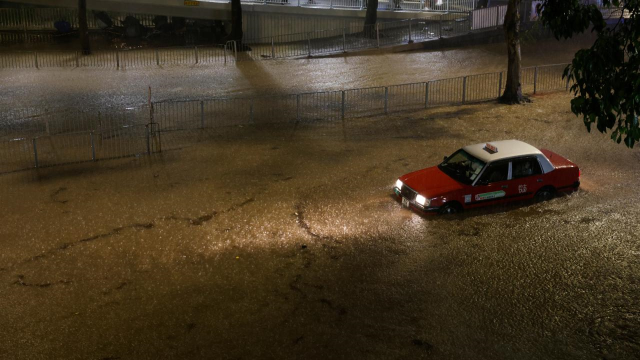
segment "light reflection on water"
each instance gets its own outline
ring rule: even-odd
[[[496,354],[512,355],[504,344],[537,358],[608,357],[631,358],[637,353],[638,313],[638,237],[640,149],[629,150],[613,144],[606,136],[586,133],[581,121],[569,113],[569,96],[534,97],[534,103],[512,108],[490,103],[390,115],[356,123],[340,136],[302,137],[300,133],[250,134],[234,139],[221,138],[155,156],[58,167],[0,177],[1,220],[0,295],[8,325],[0,328],[0,347],[33,359],[46,351],[59,358],[95,357],[96,336],[111,339],[106,355],[138,354],[131,344],[148,344],[144,356],[165,357],[177,344],[187,351],[258,359],[258,350],[270,348],[278,359],[301,353],[311,358],[345,351],[348,358],[368,357],[373,349],[382,358],[420,358],[429,351],[443,358],[494,358]],[[466,213],[457,217],[422,217],[402,208],[390,197],[392,184],[399,175],[434,164],[463,145],[515,137],[571,158],[583,168],[583,191],[544,203]],[[213,333],[217,352],[205,353]],[[31,343],[27,348],[14,341],[16,334]],[[17,280],[46,287],[21,286]]]
[[[121,70],[80,68],[71,71],[64,69],[22,70],[0,71],[3,86],[0,90],[0,106],[8,108],[43,107],[72,107],[80,109],[111,107],[121,107],[141,106],[147,103],[148,89],[151,85],[154,101],[173,99],[192,99],[240,95],[267,95],[335,90],[409,83],[491,72],[502,71],[506,66],[503,44],[492,44],[463,49],[448,49],[437,51],[414,51],[406,53],[385,53],[363,56],[356,53],[345,56],[309,59],[262,61],[253,62],[243,61],[233,64],[202,67],[169,67],[165,69],[145,68]],[[581,37],[570,42],[558,43],[550,41],[523,46],[523,66],[568,62],[578,48],[589,45],[589,38]]]

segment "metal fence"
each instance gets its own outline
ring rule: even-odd
[[[171,65],[189,65],[215,63],[247,59],[253,60],[287,58],[318,55],[377,48],[420,41],[465,35],[471,32],[498,26],[503,23],[506,6],[461,13],[426,13],[422,18],[383,22],[369,26],[353,25],[335,29],[289,34],[244,40],[244,44],[248,46],[238,59],[235,42],[229,42],[223,46],[205,46],[193,47],[120,50],[96,50],[90,55],[84,55],[74,51],[34,51],[28,52],[18,51],[0,52],[0,68],[83,67],[123,68],[132,67]],[[41,34],[29,34],[31,41],[46,41],[53,35]],[[14,37],[18,34],[8,34]]]
[[[476,8],[478,0],[379,0],[378,5],[378,10],[386,11],[430,11],[453,12],[458,11],[463,12],[470,11]],[[325,8],[330,8],[367,9],[367,0],[243,0],[242,3],[246,3],[270,5],[285,5],[302,7]],[[216,0],[209,2],[228,3],[228,0]]]
[[[504,6],[499,6],[481,9],[476,10],[472,12],[471,24],[471,28],[474,30],[483,29],[493,27],[497,27],[503,25],[507,7],[506,5],[502,5]]]
[[[0,69],[25,68],[70,68],[83,67],[120,69],[169,65],[190,65],[233,62],[237,56],[237,50],[235,42],[231,41],[225,45],[214,46],[167,48],[119,50],[95,50],[89,55],[83,55],[80,51],[64,50],[56,51],[0,52]]]
[[[58,21],[67,21],[72,28],[78,28],[78,10],[74,8],[56,8],[52,7],[44,8],[22,7],[20,8],[0,8],[0,29],[25,32],[21,34],[5,34],[5,42],[10,41],[9,35],[17,38],[14,40],[30,41],[32,36],[26,32],[30,31],[48,31],[55,30],[54,24]],[[462,12],[466,13],[475,9],[477,4],[478,0],[380,0],[378,10],[385,11],[456,12]],[[241,2],[252,4],[297,6],[302,7],[338,9],[354,9],[361,10],[367,8],[367,0],[248,0]],[[122,24],[126,18],[130,16],[136,18],[144,27],[155,28],[154,19],[156,15],[107,11],[106,13],[115,24]],[[93,30],[100,29],[106,26],[92,14],[96,11],[88,10],[87,15],[88,28]],[[229,0],[221,0],[213,2],[229,3]],[[168,16],[168,21],[172,22],[172,17]]]
[[[355,25],[336,29],[259,38],[248,42],[250,49],[242,55],[255,60],[269,58],[284,58],[319,55],[382,47],[440,38],[457,36],[468,34],[471,30],[468,15],[452,14],[444,14],[418,19],[411,19],[389,22],[381,22],[374,25],[364,26]]]
[[[11,109],[0,113],[0,140],[28,137],[29,138],[92,131],[99,132],[106,129],[124,128],[137,125],[143,125],[149,123],[149,109],[144,107],[128,107],[123,109],[119,108],[103,108],[99,110],[79,111],[75,109],[44,108]]]
[[[21,8],[0,8],[0,28],[16,30],[52,30],[56,21],[63,20],[69,22],[72,27],[78,28],[78,11],[74,8],[57,8],[51,7],[43,8],[23,7]],[[478,0],[379,0],[378,11],[406,11],[467,12],[476,9]],[[243,0],[241,3],[270,5],[338,9],[367,9],[367,0]],[[143,26],[154,27],[154,15],[105,11],[116,24],[121,24],[128,15],[137,18]],[[102,26],[92,14],[93,10],[88,10],[87,22],[90,29],[97,29]],[[231,0],[208,1],[208,2],[229,3]],[[168,18],[171,23],[171,17]]]
[[[247,98],[211,98],[194,100],[154,102],[149,106],[86,111],[43,109],[11,110],[0,114],[0,173],[70,163],[148,154],[191,144],[210,134],[237,130],[279,128],[293,129],[301,134],[310,129],[309,134],[343,134],[350,121],[362,124],[370,116],[428,108],[434,106],[462,104],[495,99],[501,95],[506,81],[505,71],[421,82],[377,87]],[[544,91],[568,90],[570,84],[562,77],[566,64],[559,64],[526,68],[522,68],[521,81],[523,92],[535,94]]]
[[[465,12],[470,11],[476,8],[478,0],[380,0],[378,3],[378,10],[397,11],[418,11]],[[326,8],[340,8],[363,9],[367,8],[367,0],[256,0],[247,2],[269,4],[289,4],[294,6]],[[223,0],[219,2],[227,2]]]
[[[253,60],[287,58],[319,55],[376,48],[446,37],[452,37],[468,34],[471,30],[470,16],[463,14],[442,14],[435,16],[389,22],[383,22],[368,26],[353,26],[336,29],[268,37],[245,42],[248,47],[238,58],[237,44],[231,40],[223,46],[182,47],[166,48],[122,50],[95,50],[89,55],[84,55],[77,51],[30,51],[0,52],[0,68],[94,67],[113,68],[141,67],[171,65],[189,65],[219,63],[240,60]]]
[[[391,0],[386,2],[379,1],[380,9],[395,10],[424,10],[418,19],[387,22],[381,20],[379,27],[388,29],[392,27],[418,25],[419,30],[408,28],[408,33],[415,33],[414,39],[390,36],[373,44],[368,44],[366,48],[388,44],[400,44],[406,41],[421,40],[443,36],[456,36],[467,32],[498,27],[503,24],[507,5],[476,9],[477,0],[423,0],[417,1]],[[69,34],[53,33],[55,21],[63,19],[69,21],[73,27],[77,27],[77,10],[65,8],[13,8],[0,10],[0,40],[0,44],[26,43],[56,43],[68,41]],[[278,53],[291,53],[286,48],[296,47],[301,48],[305,40],[318,40],[324,37],[327,41],[340,36],[357,38],[357,34],[363,32],[362,25],[301,33],[283,34],[276,33],[274,36],[245,38],[244,42],[260,49],[270,46],[274,49],[262,57],[276,58]],[[305,0],[297,4],[301,6],[366,9],[366,0]],[[107,12],[116,24],[121,23],[128,16],[134,16],[143,26],[154,28],[154,16],[146,14],[134,14]],[[537,21],[536,6],[542,2],[528,0],[521,3],[521,22]],[[601,8],[604,18],[616,18],[622,15],[620,8]],[[88,16],[89,29],[98,29],[104,25],[94,16]],[[282,0],[256,0],[248,3],[280,4]],[[98,38],[104,35],[93,31],[90,36]],[[444,23],[439,31],[435,31],[437,23]],[[350,48],[348,44],[343,44],[342,50]],[[629,11],[625,10],[624,17],[629,18]],[[293,0],[284,4],[295,5]],[[366,46],[353,46],[355,50]],[[304,50],[298,50],[298,54],[304,54]],[[276,48],[285,48],[283,52]],[[362,45],[368,42],[359,41]]]
[[[68,42],[77,37],[76,32],[60,33],[56,31],[55,23],[62,20],[67,21],[72,28],[78,28],[77,10],[69,8],[31,8],[25,7],[0,9],[0,44],[5,45],[24,43],[50,43],[55,44]],[[393,1],[379,2],[381,9],[396,10],[407,10],[415,8],[421,11],[420,17],[432,14],[455,12],[467,14],[474,8],[470,5],[465,7],[468,11],[455,10],[446,11],[447,7],[445,2],[441,4],[436,0],[431,7],[430,1]],[[301,6],[325,8],[359,9],[366,9],[366,2],[351,0],[314,0],[302,2]],[[111,12],[105,12],[115,25],[122,25],[126,18],[130,16],[136,19],[151,31],[155,28],[154,15]],[[260,32],[265,30],[256,17],[256,13],[246,12],[244,18],[246,42],[251,42],[257,37],[261,37]],[[106,24],[96,17],[96,11],[87,11],[87,18],[90,35],[97,40],[112,36],[119,31],[104,33],[96,30],[105,28]],[[280,21],[274,21],[274,25],[268,29],[264,36],[277,35],[285,35],[281,30],[289,27],[282,27]],[[354,17],[340,25],[325,25],[324,29],[330,29],[357,22],[362,25],[364,18],[358,18],[355,12]],[[195,28],[184,33],[185,41],[191,45],[197,45],[190,42],[197,38]],[[463,3],[472,4],[472,0],[451,0],[450,9],[460,9]],[[293,32],[314,31],[314,27],[305,25]],[[280,1],[267,0],[255,2],[267,5],[272,4],[281,4]],[[188,21],[188,26],[196,26],[196,22]],[[172,23],[172,16],[167,16],[167,22]],[[396,2],[401,8],[395,7]],[[411,14],[418,15],[413,10]],[[292,5],[287,2],[283,5]]]

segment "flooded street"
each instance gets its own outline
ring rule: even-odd
[[[45,69],[41,70],[23,69],[0,70],[0,108],[62,108],[78,107],[83,109],[113,107],[120,108],[146,104],[148,99],[148,86],[152,87],[154,101],[226,96],[240,96],[323,91],[388,85],[417,82],[475,74],[503,71],[506,67],[506,49],[503,43],[476,46],[469,48],[391,53],[386,50],[319,58],[292,60],[241,61],[234,63],[209,65],[129,68],[124,70],[79,68],[75,69]],[[549,40],[523,45],[523,66],[530,66],[570,62],[575,52],[580,48],[589,45],[592,40],[589,36],[582,36],[569,42]]]
[[[581,120],[571,114],[568,94],[556,93],[534,97],[531,104],[508,107],[493,102],[355,119],[317,130],[239,127],[235,135],[208,135],[204,142],[153,156],[64,166],[0,176],[0,247],[0,358],[135,359],[145,358],[300,359],[350,358],[403,359],[634,359],[640,352],[640,225],[640,149],[630,150],[615,144],[605,135],[587,133]],[[391,186],[399,175],[438,163],[442,157],[467,144],[515,138],[552,150],[574,161],[583,171],[580,191],[540,204],[527,203],[451,216],[422,217],[403,209],[391,196]],[[156,78],[157,69],[131,75],[126,72],[90,72],[94,74],[181,83],[183,92],[169,86],[163,96],[211,91],[241,91],[249,80],[232,81],[234,74],[221,75],[221,84],[206,88],[206,79],[186,78]],[[117,96],[114,88],[93,82],[85,101],[128,101],[133,88]],[[330,72],[324,84],[293,82],[286,90],[363,85]],[[403,77],[381,78],[369,83],[411,81],[415,68]],[[349,63],[354,67],[357,57],[308,61]],[[374,61],[379,65],[386,57],[410,58],[405,54],[391,54]],[[491,55],[489,46],[471,50]],[[44,103],[57,95],[43,91]],[[415,55],[416,66],[426,60]]]

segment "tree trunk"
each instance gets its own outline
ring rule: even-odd
[[[232,28],[230,33],[227,37],[227,41],[232,40],[236,41],[239,52],[242,48],[243,31],[242,28],[242,15],[241,0],[231,0],[231,18]]]
[[[87,17],[86,0],[78,0],[78,10],[79,26],[80,42],[81,46],[82,54],[87,55],[91,53],[90,45],[90,41],[88,31]]]
[[[375,38],[376,34],[375,25],[377,21],[377,16],[378,0],[367,0],[367,6],[365,20],[364,27],[363,31],[365,35],[371,38]]]
[[[522,94],[521,84],[520,80],[521,66],[520,33],[519,32],[520,23],[519,6],[522,0],[509,0],[504,22],[504,28],[507,47],[508,61],[508,69],[505,90],[499,101],[509,104],[518,104],[524,101],[529,101]]]

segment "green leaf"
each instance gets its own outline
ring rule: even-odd
[[[562,76],[572,82],[570,88],[575,97],[571,101],[571,111],[582,118],[586,128],[590,132],[593,123],[600,132],[605,133],[611,129],[611,140],[620,143],[624,140],[626,146],[632,147],[640,138],[640,126],[637,113],[640,113],[640,46],[640,0],[602,0],[604,7],[612,6],[617,7],[624,6],[632,15],[631,19],[606,26],[602,13],[594,4],[586,4],[581,0],[542,0],[540,17],[541,23],[550,30],[556,38],[568,38],[591,27],[597,35],[597,39],[590,48],[579,50],[570,65],[564,69]]]

